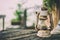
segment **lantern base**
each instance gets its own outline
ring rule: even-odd
[[[38,37],[50,37],[51,36],[50,31],[44,30],[39,30],[37,34]]]

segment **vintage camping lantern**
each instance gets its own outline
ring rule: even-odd
[[[50,31],[51,33],[51,29],[50,16],[49,17],[48,12],[47,8],[43,8],[45,7],[41,8],[41,12],[40,13],[36,12],[37,16],[36,26],[35,27],[38,31],[37,36],[42,37],[47,37],[51,36]]]

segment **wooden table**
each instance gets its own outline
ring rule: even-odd
[[[4,25],[5,21],[5,16],[7,15],[0,15],[0,20],[2,17],[3,21],[3,30],[4,32],[4,28],[5,24]]]

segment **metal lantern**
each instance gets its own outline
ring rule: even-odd
[[[36,22],[36,27],[35,27],[38,30],[37,36],[39,36],[39,37],[48,37],[52,35],[50,34],[50,27],[51,25],[49,25],[48,26],[46,25],[47,23],[45,23],[46,20],[50,21],[48,19],[48,16],[47,16],[48,15],[48,10],[46,8],[41,8],[42,11],[40,13],[36,12],[37,15],[37,22]],[[49,22],[49,23],[51,23]]]

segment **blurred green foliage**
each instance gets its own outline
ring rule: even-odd
[[[16,5],[18,6],[18,8],[15,12],[14,15],[17,17],[14,19],[12,19],[12,22],[17,22],[21,21],[21,17],[22,19],[21,14],[22,14],[21,5],[20,4]]]
[[[21,17],[22,11],[16,10],[16,11],[15,15],[17,20],[21,20]]]
[[[12,22],[19,22],[19,20],[17,19],[12,19],[11,23]]]
[[[49,11],[51,11],[53,5],[54,6],[56,4],[56,0],[43,0],[44,6],[48,8]]]

